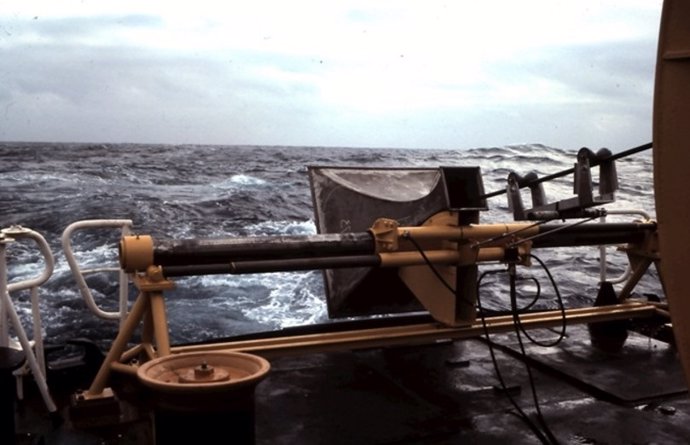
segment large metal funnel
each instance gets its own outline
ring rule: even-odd
[[[481,197],[484,193],[480,170],[476,167],[394,168],[314,167],[309,169],[316,224],[319,233],[341,233],[367,231],[377,218],[388,218],[396,220],[402,226],[418,226],[437,213],[447,210],[458,211],[462,222],[477,222],[477,212],[487,205]],[[333,269],[324,271],[329,316],[333,318],[419,311],[424,310],[413,294],[400,278],[397,269],[360,267],[347,269]]]

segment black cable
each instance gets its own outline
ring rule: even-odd
[[[477,286],[477,302],[484,332],[487,340],[493,365],[498,379],[504,392],[507,396],[514,407],[518,412],[521,419],[528,425],[543,444],[549,445],[557,442],[550,442],[529,417],[520,407],[510,394],[500,371],[489,336],[488,328],[481,304],[479,293],[479,286],[483,277],[488,273],[492,273],[505,272],[502,270],[483,272]],[[409,233],[404,233],[403,238],[408,239],[415,247],[439,281],[451,292],[458,297],[457,291],[450,286],[434,266],[418,243]],[[530,382],[533,388],[533,393],[536,394],[534,388],[532,379],[530,377]],[[461,297],[461,301],[468,303]]]
[[[503,269],[488,270],[481,274],[477,284],[477,303],[484,333],[486,339],[495,373],[503,391],[517,412],[516,414],[532,431],[535,434],[542,444],[551,445],[549,439],[530,418],[518,404],[511,395],[504,380],[494,352],[493,345],[490,339],[490,335],[483,308],[481,303],[480,292],[481,283],[486,275],[507,272]]]
[[[578,221],[573,223],[563,225],[547,232],[541,232],[531,236],[524,238],[519,239],[507,245],[508,248],[512,248],[516,247],[520,244],[531,241],[538,238],[551,235],[554,233],[587,223],[601,217],[601,216],[605,216],[605,210],[601,209],[598,214]],[[545,220],[544,222],[554,220],[553,219],[549,220]]]
[[[558,305],[561,315],[562,322],[561,325],[561,330],[558,337],[554,340],[550,342],[543,342],[535,339],[531,336],[529,334],[522,324],[519,316],[516,318],[518,326],[522,332],[528,339],[532,343],[542,347],[553,347],[560,343],[566,337],[566,329],[567,323],[564,303],[557,285],[550,271],[543,261],[533,254],[530,254],[530,258],[535,259],[543,269],[547,275],[555,292]],[[515,308],[513,308],[513,313],[517,314],[520,312],[515,303]]]
[[[606,159],[597,161],[590,163],[591,167],[595,166],[604,161],[613,161],[652,148],[652,144],[651,142],[624,151],[610,156]],[[565,176],[569,174],[574,173],[575,169],[571,168],[525,183],[519,188],[524,188],[554,179]],[[506,193],[505,189],[481,195],[478,199],[484,199],[500,195]]]
[[[512,271],[510,274],[510,294],[511,306],[515,329],[522,356],[527,372],[538,421],[547,437],[537,434],[542,443],[551,444],[557,444],[558,441],[549,428],[542,414],[531,368],[527,360],[527,355],[520,332],[524,333],[529,340],[537,345],[544,346],[545,344],[537,341],[528,335],[519,318],[519,313],[524,312],[536,302],[540,294],[539,289],[536,296],[525,308],[517,308],[517,298],[516,283],[518,278]],[[478,289],[477,296],[482,322],[492,358],[497,375],[504,389],[506,389],[493,353],[488,330],[484,316],[484,312],[481,304],[479,288],[483,280],[486,275],[505,271],[501,270],[492,270],[482,274],[478,282]],[[557,340],[547,345],[552,346],[560,342],[565,337],[565,314],[561,296],[556,284],[546,265],[539,258],[534,257],[544,269],[552,282],[558,296],[558,300],[562,311],[564,323],[562,332]],[[520,416],[530,427],[535,432],[535,427],[532,421],[522,411]],[[529,277],[539,286],[538,281],[533,277]],[[511,402],[515,407],[516,403],[511,399]]]
[[[534,277],[518,277],[518,280],[529,280],[533,281],[537,289],[536,288],[535,294],[531,301],[523,307],[518,309],[518,313],[527,313],[537,302],[541,296],[541,285],[538,279]],[[490,315],[501,315],[505,314],[505,311],[501,311],[485,309],[484,313]]]
[[[539,299],[541,295],[541,285],[539,281],[534,277],[526,277],[520,279],[527,280],[532,280],[536,286],[537,287],[534,298],[527,305],[522,308],[518,309],[518,312],[523,313],[528,312],[531,307],[534,306]]]
[[[510,263],[509,267],[510,295],[511,307],[513,310],[513,316],[515,331],[523,360],[527,372],[535,408],[538,420],[552,444],[558,444],[558,441],[550,430],[542,414],[532,372],[522,338],[521,333],[526,331],[521,326],[517,309],[517,298],[515,272],[515,265]]]
[[[507,238],[511,238],[515,235],[519,233],[547,223],[561,218],[550,218],[535,222],[531,224],[496,236],[482,241],[473,243],[472,246],[474,248],[480,247],[487,244],[490,244],[496,241]]]
[[[426,264],[431,270],[440,282],[455,296],[462,302],[467,305],[474,306],[474,302],[469,300],[463,295],[459,295],[456,289],[446,282],[446,281],[440,273],[429,259],[424,251],[417,241],[413,238],[409,232],[405,232],[402,234],[402,238],[409,240],[414,246],[418,251],[424,260]]]
[[[522,420],[523,420],[544,445],[557,445],[558,441],[550,430],[542,415],[534,381],[520,333],[522,331],[530,341],[538,345],[543,345],[529,336],[519,320],[519,312],[524,312],[535,304],[541,294],[541,286],[535,278],[531,278],[537,285],[537,292],[535,298],[524,308],[518,310],[517,305],[516,278],[513,270],[510,274],[510,296],[513,319],[520,349],[527,372],[538,421],[543,431],[537,426],[511,396],[500,371],[491,341],[485,314],[481,302],[479,289],[483,278],[487,275],[506,271],[501,269],[497,270],[484,271],[477,282],[477,304],[482,325],[495,371],[498,379],[504,392]],[[473,304],[457,294],[457,290],[448,284],[431,262],[417,241],[408,232],[403,234],[403,238],[409,240],[419,252],[427,265],[442,284],[457,297],[466,304]],[[549,277],[556,292],[563,317],[563,326],[561,334],[554,345],[560,342],[565,336],[565,311],[560,294],[557,288],[555,281],[544,263],[534,255],[529,255],[538,261]],[[512,264],[508,267],[515,268]]]

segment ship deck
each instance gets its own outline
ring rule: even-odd
[[[673,345],[630,331],[622,349],[607,352],[593,347],[587,326],[568,326],[567,337],[559,344],[548,348],[525,343],[527,360],[523,357],[515,334],[491,335],[492,349],[506,387],[498,381],[488,342],[484,338],[362,350],[304,354],[271,358],[271,372],[257,387],[255,395],[255,444],[407,444],[496,443],[529,444],[541,443],[526,422],[518,416],[509,396],[536,422],[535,401],[525,361],[530,364],[536,398],[546,424],[559,443],[579,444],[686,443],[690,437],[690,399]],[[31,382],[26,382],[26,399],[18,404],[16,423],[18,444],[145,444],[154,443],[150,411],[121,399],[118,412],[106,409],[99,415],[92,409],[85,415],[70,409],[69,396],[73,388],[67,383],[51,390],[62,408],[58,419],[47,414]],[[228,442],[234,432],[227,430]],[[552,338],[555,333],[541,330]]]

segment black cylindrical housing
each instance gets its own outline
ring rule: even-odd
[[[375,255],[363,255],[313,258],[276,260],[253,261],[235,262],[230,265],[231,273],[238,274],[275,272],[342,268],[361,267],[379,267],[381,263],[381,257]]]
[[[533,248],[560,247],[595,245],[618,244],[641,242],[648,233],[656,229],[656,223],[587,223],[573,226],[558,224],[545,224],[540,227],[540,234],[533,239]]]
[[[154,248],[154,264],[161,266],[215,264],[229,264],[233,262],[249,260],[300,258],[371,254],[375,252],[375,245],[373,237],[368,231],[358,233],[332,234],[324,234],[297,236],[263,236],[221,239],[206,239],[166,240],[156,241]]]
[[[168,277],[202,275],[264,273],[288,271],[297,271],[327,269],[361,267],[379,267],[382,261],[378,255],[372,255],[360,255],[329,257],[282,259],[270,260],[256,260],[233,262],[229,264],[189,265],[166,266],[162,269],[164,276]]]

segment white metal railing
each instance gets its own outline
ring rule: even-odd
[[[608,281],[613,284],[621,283],[627,281],[632,272],[630,264],[627,265],[625,272],[621,275],[619,277],[607,280],[606,256],[607,258],[606,246],[599,246],[600,252],[600,282]],[[606,215],[636,215],[641,216],[648,221],[652,218],[650,216],[646,211],[631,209],[614,209],[610,210],[606,209]],[[606,216],[602,216],[599,222],[606,222]]]
[[[32,230],[17,225],[12,227],[0,230],[0,297],[2,301],[0,305],[0,346],[8,347],[10,343],[9,332],[10,323],[25,355],[28,366],[32,373],[49,412],[55,412],[57,408],[50,395],[47,384],[41,322],[38,298],[38,287],[45,283],[52,275],[54,267],[54,259],[51,249],[43,236]],[[6,248],[9,243],[22,238],[26,238],[35,241],[44,259],[45,267],[42,273],[34,278],[8,283]],[[23,327],[10,297],[10,292],[30,289],[33,321],[33,341],[30,341]],[[21,378],[21,371],[16,377]]]
[[[72,223],[63,231],[62,238],[63,251],[81,294],[90,310],[99,317],[106,319],[119,319],[122,327],[128,311],[128,291],[129,279],[126,273],[119,267],[80,268],[73,251],[71,237],[75,231],[88,229],[111,228],[120,228],[122,236],[128,235],[132,226],[132,221],[125,219],[100,219],[98,220],[83,220]],[[102,310],[97,304],[85,279],[85,275],[101,272],[117,272],[119,276],[119,291],[118,312]]]

